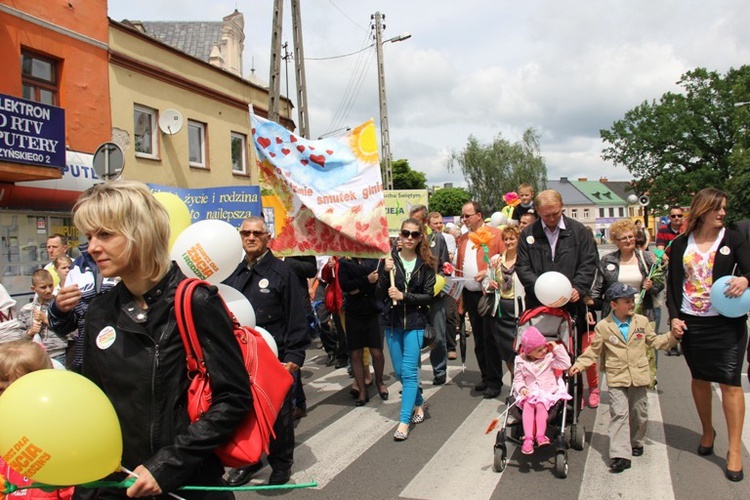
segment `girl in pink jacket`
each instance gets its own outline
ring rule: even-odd
[[[534,327],[529,327],[522,336],[520,353],[515,359],[514,368],[513,393],[516,397],[516,403],[522,410],[522,418],[524,433],[522,448],[522,454],[532,454],[534,450],[534,436],[538,446],[548,445],[551,441],[546,436],[547,417],[550,407],[558,401],[571,399],[566,386],[559,373],[568,369],[571,365],[570,358],[563,345],[550,342]]]

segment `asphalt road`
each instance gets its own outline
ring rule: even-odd
[[[740,483],[729,483],[722,474],[727,447],[726,428],[718,395],[714,400],[716,455],[705,458],[696,455],[700,429],[690,394],[689,374],[683,357],[667,357],[660,353],[657,389],[649,392],[649,427],[644,457],[634,458],[632,469],[620,474],[609,473],[607,425],[609,420],[606,387],[603,382],[602,403],[598,409],[584,408],[580,422],[587,429],[584,451],[568,450],[569,474],[565,480],[556,477],[552,446],[525,457],[518,446],[509,443],[509,463],[502,474],[492,470],[495,433],[484,435],[485,427],[505,406],[509,376],[506,372],[506,385],[499,399],[485,400],[472,388],[479,378],[470,338],[466,370],[462,369],[460,360],[450,362],[448,384],[432,387],[432,371],[425,351],[421,378],[429,405],[427,421],[413,428],[406,442],[394,442],[392,435],[398,421],[400,384],[393,379],[390,365],[385,366],[391,398],[382,402],[372,387],[368,405],[357,409],[348,391],[351,380],[344,369],[324,367],[324,351],[311,347],[303,373],[308,403],[308,416],[296,422],[297,445],[292,483],[318,482],[318,487],[287,491],[237,492],[237,498],[244,499],[262,495],[312,499],[472,499],[543,498],[570,499],[606,498],[617,499],[750,499],[750,478]],[[744,463],[750,468],[750,419],[744,420]],[[267,466],[255,475],[251,484],[263,485],[271,472]],[[746,384],[744,397],[748,400],[750,389]]]

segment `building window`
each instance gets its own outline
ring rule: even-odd
[[[613,207],[609,207],[608,209],[609,217],[612,218],[615,216],[614,208]]]
[[[238,174],[247,174],[247,139],[245,135],[235,132],[231,132],[231,150],[232,172]]]
[[[589,219],[590,217],[590,210],[588,209],[583,209],[583,215],[584,219]]]
[[[622,207],[618,207],[618,211],[619,217],[624,217],[624,208]]]
[[[138,105],[134,105],[134,148],[136,156],[153,158],[157,158],[157,137],[156,130],[157,110]]]
[[[22,92],[25,99],[49,105],[57,105],[58,87],[58,61],[53,59],[26,51],[22,51],[21,57],[22,75]]]
[[[188,121],[189,160],[189,165],[192,167],[207,168],[206,159],[206,124],[194,121]]]
[[[571,210],[571,216],[573,219],[577,219],[578,217],[578,210],[574,208],[572,209]]]
[[[599,216],[600,218],[604,218],[605,216],[605,209],[603,208],[599,208]]]

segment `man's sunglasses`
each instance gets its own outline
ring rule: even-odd
[[[419,239],[422,233],[418,231],[414,231],[402,230],[401,231],[400,233],[403,238],[408,238],[410,237],[414,239]]]
[[[252,230],[242,230],[238,232],[240,233],[240,234],[243,238],[248,237],[251,235],[256,238],[259,238],[267,233],[266,231]]]

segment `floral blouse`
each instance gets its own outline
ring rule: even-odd
[[[688,244],[683,257],[683,262],[685,279],[683,285],[683,298],[681,309],[685,313],[696,316],[716,316],[720,314],[712,304],[710,298],[711,287],[713,283],[712,272],[717,249],[724,236],[723,228],[716,240],[708,251],[704,253],[699,250],[695,242],[692,233],[689,237]]]

